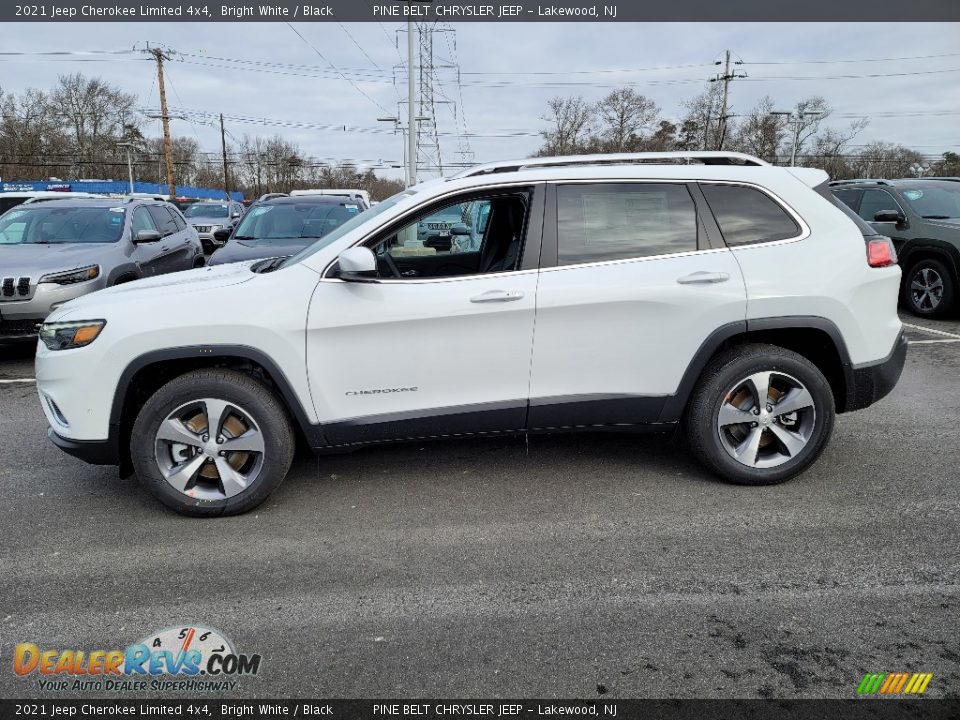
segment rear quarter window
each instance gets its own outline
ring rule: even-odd
[[[700,186],[727,244],[732,245],[741,245],[775,241],[794,238],[801,234],[801,228],[785,209],[765,193],[753,188],[737,185],[724,185],[702,184]]]

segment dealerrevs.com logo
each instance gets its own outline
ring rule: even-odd
[[[18,676],[36,677],[39,689],[43,691],[71,690],[109,692],[178,691],[227,691],[237,689],[241,676],[256,676],[260,669],[262,655],[237,653],[231,640],[218,631],[197,625],[169,628],[153,633],[124,649],[104,649],[48,648],[29,642],[17,644],[14,652],[13,669]]]

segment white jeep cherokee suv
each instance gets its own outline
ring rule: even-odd
[[[896,312],[900,273],[891,241],[858,224],[831,201],[824,171],[774,166],[744,154],[699,152],[534,159],[485,165],[417,186],[358,215],[296,256],[201,269],[110,288],[63,305],[43,325],[35,366],[40,398],[55,445],[89,462],[134,470],[159,501],[184,514],[206,516],[244,512],[258,505],[279,485],[290,467],[297,440],[318,452],[350,451],[371,443],[429,437],[583,430],[670,430],[683,422],[695,457],[727,481],[755,485],[783,482],[813,464],[829,439],[836,414],[864,408],[890,392],[902,372],[907,348]],[[449,252],[424,247],[417,226],[453,205],[460,216]]]

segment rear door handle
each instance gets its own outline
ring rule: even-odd
[[[730,277],[729,273],[721,272],[712,272],[700,271],[677,279],[678,284],[712,284],[726,282]]]
[[[509,302],[522,299],[525,294],[521,291],[514,291],[492,290],[471,298],[469,302],[476,303]]]

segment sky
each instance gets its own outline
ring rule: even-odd
[[[785,110],[804,97],[823,95],[835,110],[828,124],[842,128],[858,116],[872,119],[854,143],[882,140],[904,144],[932,157],[960,148],[960,24],[846,23],[819,24],[667,23],[460,23],[434,35],[436,63],[458,65],[460,70],[437,69],[435,109],[444,163],[479,162],[528,156],[538,148],[548,100],[555,96],[580,95],[592,103],[623,83],[656,101],[666,119],[679,120],[682,100],[700,92],[728,48],[742,64],[735,68],[749,76],[731,83],[731,112],[745,113],[766,94]],[[122,52],[147,43],[176,51],[166,66],[169,106],[208,113],[171,121],[174,134],[196,138],[205,151],[219,151],[218,113],[225,113],[229,136],[281,134],[318,159],[353,160],[365,167],[385,167],[380,174],[401,178],[403,140],[382,117],[397,115],[399,98],[407,96],[403,63],[406,59],[405,23],[308,23],[142,23],[8,24],[0,27],[0,88],[7,92],[53,87],[59,75],[77,71],[100,77],[138,97],[141,108],[159,108],[155,64],[146,55]],[[160,135],[159,120],[150,120],[147,135]],[[288,127],[242,121],[238,118],[262,119]],[[465,129],[471,135],[468,148],[458,136]],[[40,55],[68,51],[78,55]]]

